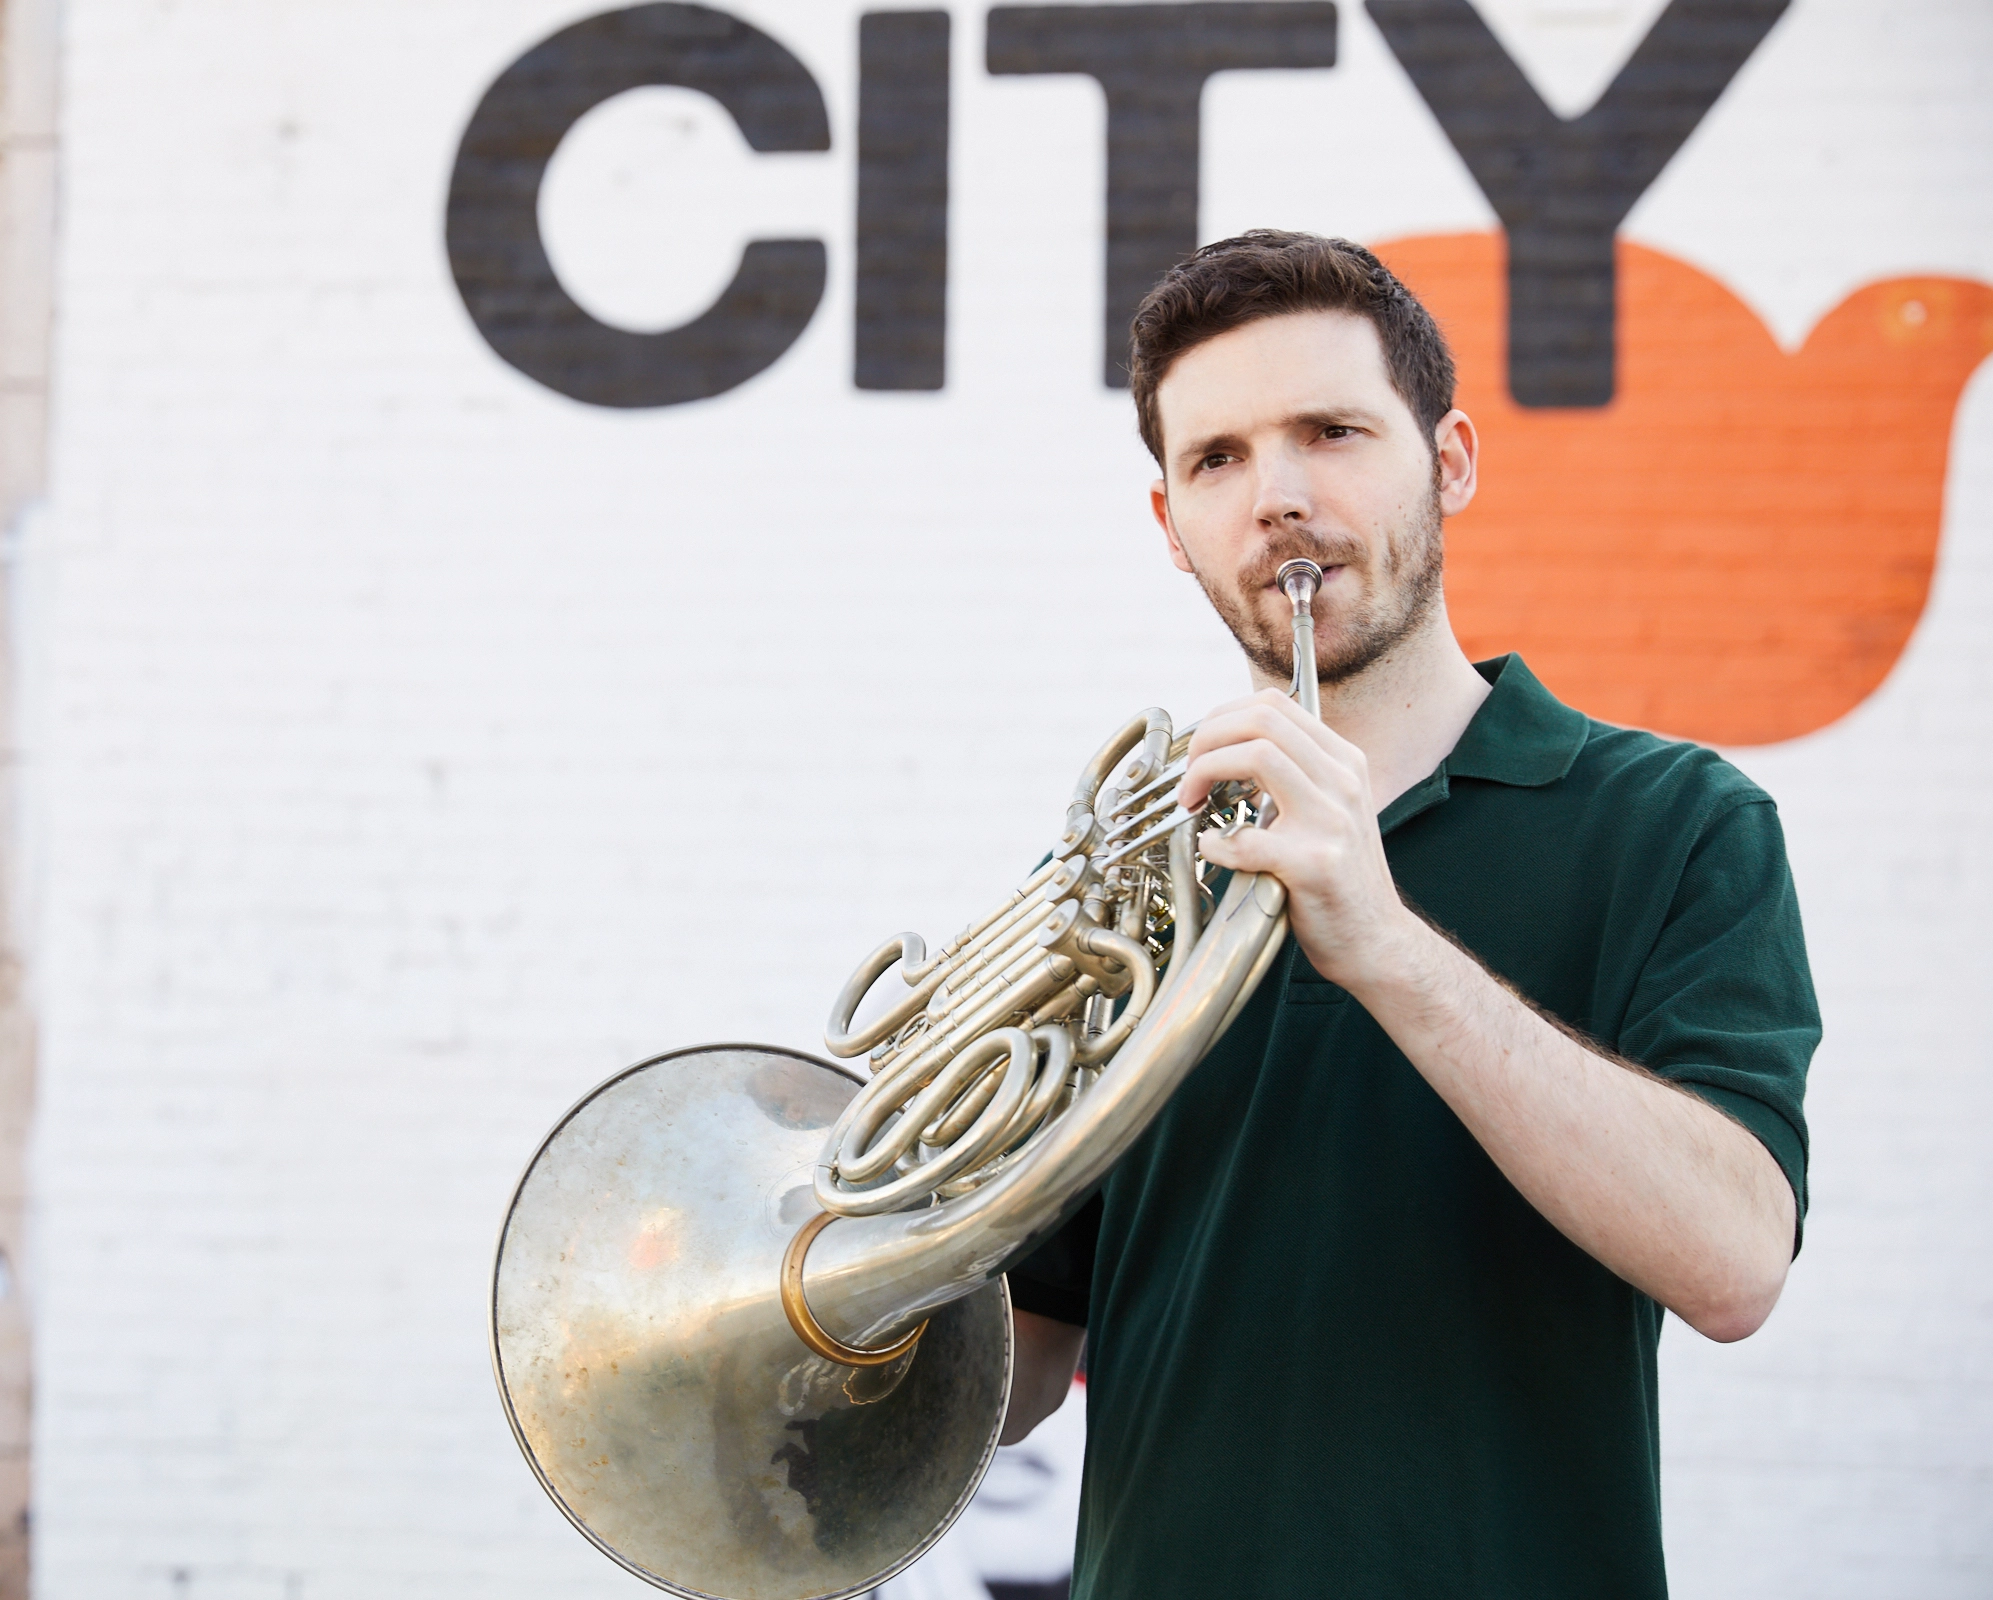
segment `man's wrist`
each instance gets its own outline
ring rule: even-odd
[[[1379,930],[1363,942],[1360,962],[1341,984],[1371,1012],[1394,1003],[1417,1002],[1432,992],[1434,981],[1452,948],[1425,920],[1402,903],[1393,909]]]

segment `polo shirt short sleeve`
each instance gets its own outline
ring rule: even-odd
[[[1265,984],[1090,1200],[1009,1275],[1017,1306],[1087,1327],[1089,1441],[1074,1594],[1092,1600],[1186,1596],[1663,1597],[1655,1365],[1661,1309],[1563,1238],[1524,1200],[1358,1002],[1313,971],[1291,940]],[[1446,763],[1379,818],[1400,892],[1538,1007],[1730,1114],[1766,1144],[1805,1207],[1804,1075],[1820,1030],[1777,813],[1769,797],[1711,751],[1597,723],[1558,703],[1514,655],[1480,665],[1493,689]]]

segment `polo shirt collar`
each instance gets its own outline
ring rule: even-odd
[[[1531,672],[1519,654],[1513,653],[1475,664],[1477,671],[1491,684],[1491,690],[1442,766],[1450,777],[1471,777],[1522,787],[1540,787],[1561,779],[1570,769],[1587,738],[1589,718],[1556,699]]]
[[[1561,702],[1532,674],[1518,653],[1475,663],[1475,667],[1492,688],[1451,752],[1427,778],[1394,800],[1378,818],[1384,833],[1448,798],[1451,778],[1474,778],[1520,787],[1541,787],[1560,780],[1570,769],[1589,734],[1589,718]]]

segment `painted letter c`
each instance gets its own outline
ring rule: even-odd
[[[717,301],[687,324],[649,334],[614,328],[588,315],[559,284],[539,233],[538,194],[548,164],[565,133],[594,106],[636,87],[677,86],[704,92],[725,107],[754,151],[824,151],[831,143],[822,91],[803,64],[776,40],[725,12],[694,4],[651,3],[590,17],[550,36],[513,62],[489,88],[473,114],[457,153],[447,207],[446,240],[452,274],[475,326],[500,357],[540,383],[584,403],[619,408],[659,407],[707,398],[733,388],[770,366],[798,339],[820,303],[826,280],[826,247],[816,239],[755,240],[746,245],[734,277]]]

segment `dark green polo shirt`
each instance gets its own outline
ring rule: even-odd
[[[1010,1276],[1018,1306],[1088,1327],[1088,1443],[1074,1594],[1084,1600],[1161,1600],[1171,1596],[1626,1600],[1664,1595],[1655,1378],[1661,1308],[1565,1240],[1520,1195],[1361,1005],[1313,971],[1291,940],[1267,981],[1089,1203]],[[1803,1078],[1820,1029],[1778,817],[1770,798],[1712,751],[1598,723],[1561,704],[1512,656],[1480,665],[1493,690],[1444,764],[1381,816],[1388,858],[1403,895],[1541,1008],[1725,1110],[1765,1142],[1805,1203]]]

